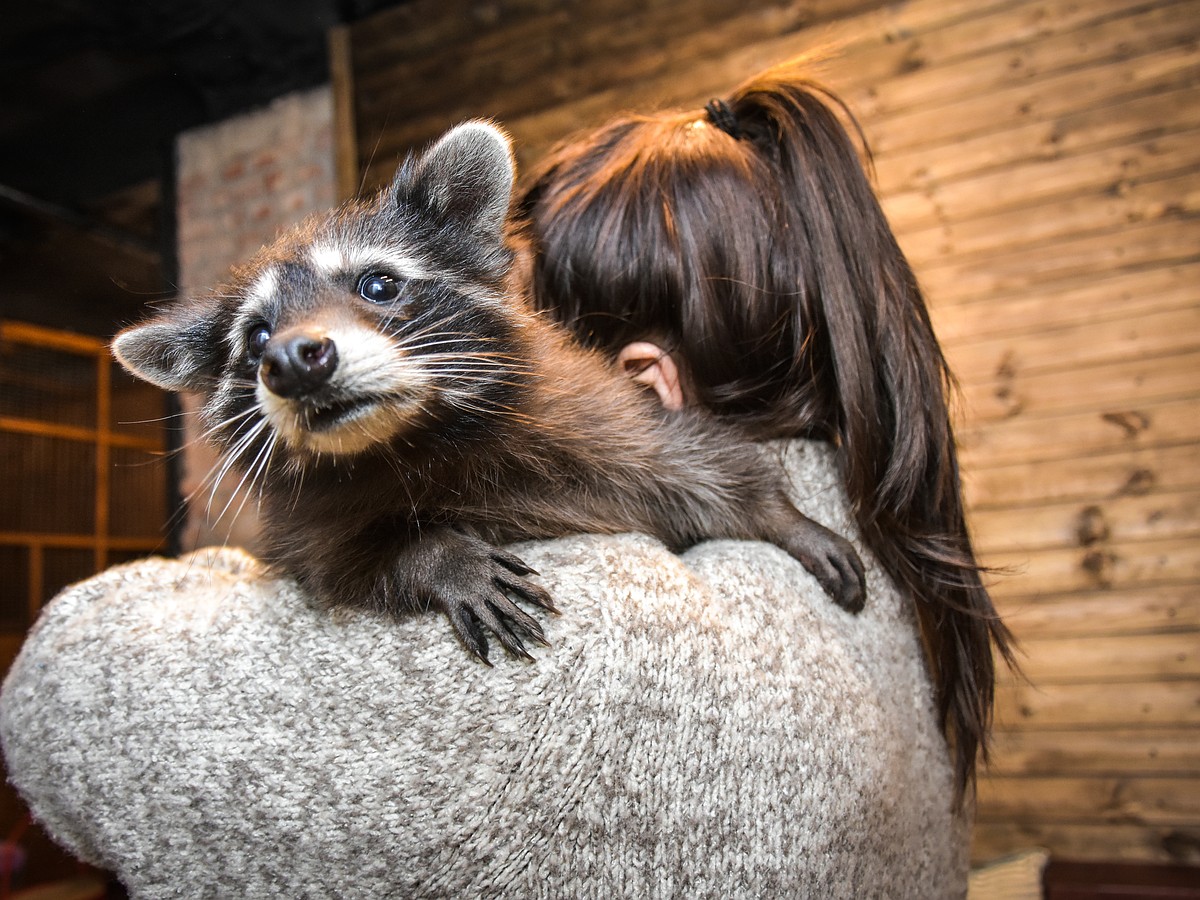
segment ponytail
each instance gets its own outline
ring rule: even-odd
[[[992,606],[968,535],[947,401],[954,383],[930,323],[923,295],[877,201],[843,117],[866,146],[857,123],[839,99],[785,66],[766,72],[696,114],[621,118],[587,139],[563,145],[544,163],[522,200],[535,252],[531,277],[535,301],[561,319],[585,342],[614,353],[627,342],[650,338],[679,354],[695,401],[761,437],[809,436],[834,442],[855,516],[865,540],[894,580],[913,598],[942,723],[953,745],[959,797],[973,780],[977,759],[985,758],[994,697],[993,647],[1012,665],[1012,637]]]

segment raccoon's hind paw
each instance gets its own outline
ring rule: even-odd
[[[865,570],[857,553],[850,541],[809,520],[804,526],[795,530],[785,543],[787,551],[805,566],[835,603],[852,613],[858,613],[864,608],[866,595]]]
[[[486,631],[491,631],[510,654],[525,660],[533,660],[522,639],[522,634],[542,645],[548,645],[543,629],[535,619],[513,601],[510,593],[550,611],[557,611],[549,593],[544,588],[525,579],[525,575],[536,573],[517,557],[504,551],[493,548],[487,563],[491,570],[480,588],[443,598],[444,611],[459,638],[471,653],[490,666]]]

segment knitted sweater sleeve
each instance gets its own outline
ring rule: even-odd
[[[764,897],[952,897],[965,895],[968,827],[953,803],[952,777],[908,605],[867,553],[868,607],[856,617],[836,607],[801,566],[772,545],[715,540],[677,557],[645,535],[569,537],[515,548],[542,575],[563,613],[544,618],[550,643],[531,664],[496,653],[492,669],[472,660],[435,615],[388,620],[361,614],[329,615],[241,551],[206,551],[178,560],[150,559],[112,569],[64,591],[44,612],[6,680],[0,702],[0,735],[11,779],[48,831],[69,850],[116,873],[138,897]],[[818,445],[795,443],[782,448],[796,499],[809,515],[854,538],[829,451]]]

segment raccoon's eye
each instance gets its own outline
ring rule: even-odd
[[[261,357],[265,350],[271,335],[269,328],[264,325],[258,325],[249,331],[247,340],[249,351],[252,357],[257,358]]]
[[[390,276],[383,274],[371,273],[363,276],[358,282],[358,292],[363,299],[373,303],[386,303],[396,300],[400,293],[400,285],[398,281]]]

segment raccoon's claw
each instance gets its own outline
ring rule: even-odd
[[[519,658],[532,661],[533,657],[526,649],[518,630],[540,644],[548,644],[540,624],[531,616],[519,607],[500,590],[496,590],[492,595],[475,597],[465,602],[447,605],[446,612],[452,626],[468,650],[486,664],[491,665],[488,655],[488,645],[485,628],[494,633],[505,650]]]
[[[557,612],[549,591],[523,577],[535,571],[512,553],[488,546],[485,552],[467,569],[473,574],[450,591],[443,592],[441,603],[457,635],[470,652],[489,665],[487,632],[494,634],[506,651],[519,658],[529,660],[533,658],[526,649],[523,636],[545,646],[549,643],[539,622],[515,602],[514,598],[525,600],[551,612]]]
[[[445,611],[454,629],[466,648],[488,666],[492,665],[487,656],[487,644],[486,629],[499,638],[500,646],[519,659],[534,660],[515,629],[519,628],[540,643],[546,643],[546,637],[539,624],[519,607],[514,606],[507,597],[500,601],[484,601],[478,606],[455,606]],[[502,608],[506,604],[510,608]]]
[[[513,554],[498,548],[493,548],[491,553],[492,559],[505,567],[518,576],[523,576],[532,574],[536,575],[540,574],[526,563],[520,558]]]
[[[554,613],[558,612],[551,595],[545,588],[520,578],[515,578],[498,573],[493,579],[497,586],[503,590],[506,594],[511,593],[546,610]]]

